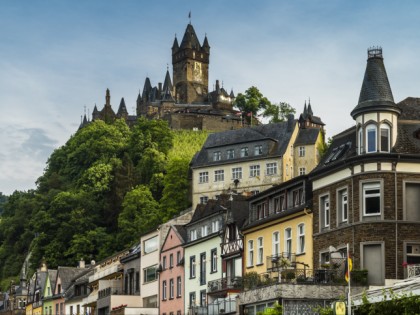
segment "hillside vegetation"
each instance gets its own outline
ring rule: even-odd
[[[140,235],[175,215],[190,205],[188,194],[189,185],[188,176],[189,163],[196,152],[200,150],[207,137],[207,132],[187,131],[171,131],[165,121],[139,119],[136,125],[130,128],[120,119],[109,125],[102,121],[95,121],[80,130],[68,140],[66,144],[53,152],[49,159],[44,174],[37,180],[37,189],[26,192],[14,192],[3,206],[0,224],[0,277],[3,282],[11,278],[18,278],[26,254],[31,251],[31,269],[37,268],[44,257],[50,269],[59,266],[73,266],[82,258],[88,261],[92,259],[98,261],[135,243]]]

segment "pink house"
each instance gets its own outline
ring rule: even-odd
[[[160,257],[160,271],[159,279],[160,301],[159,314],[164,315],[179,315],[184,314],[184,251],[182,246],[186,239],[186,232],[183,225],[172,225],[162,246]]]

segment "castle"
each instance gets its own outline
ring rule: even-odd
[[[167,69],[164,82],[152,87],[150,79],[146,78],[142,92],[138,94],[136,105],[136,115],[129,115],[123,97],[116,114],[111,105],[111,98],[109,89],[106,90],[106,103],[100,111],[95,104],[92,114],[92,120],[103,120],[109,123],[118,118],[124,118],[129,125],[134,124],[138,117],[145,117],[149,119],[165,119],[172,129],[181,129],[200,130],[221,131],[239,129],[245,125],[240,112],[233,110],[233,104],[235,97],[232,90],[229,94],[220,84],[217,79],[213,91],[209,92],[208,83],[210,52],[210,47],[206,35],[202,46],[191,23],[189,23],[180,44],[175,36],[172,48],[172,61],[173,71],[172,80],[168,69]],[[81,123],[80,128],[90,122],[85,115]]]

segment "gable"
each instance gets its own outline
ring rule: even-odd
[[[182,241],[179,236],[175,231],[174,227],[172,225],[169,232],[170,233],[168,233],[164,242],[161,250],[162,252],[179,246],[182,244]]]

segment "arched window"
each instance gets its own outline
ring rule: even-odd
[[[369,153],[377,152],[377,129],[376,125],[372,124],[371,124],[366,127],[366,152]]]
[[[359,155],[363,153],[363,129],[361,126],[358,131],[358,153]]]
[[[381,124],[380,129],[380,151],[383,152],[389,152],[390,150],[390,128],[388,124]]]

